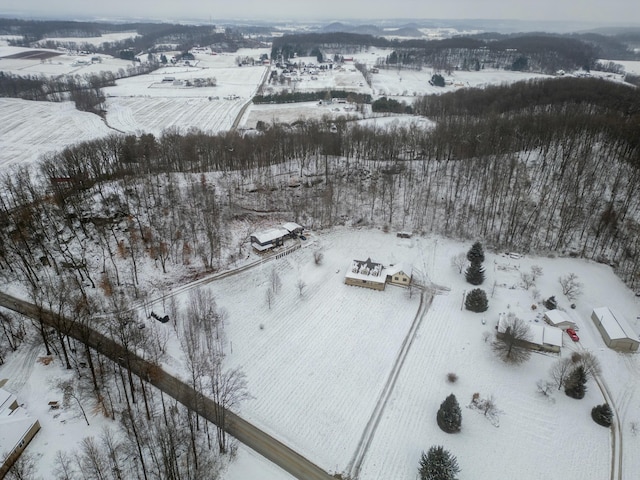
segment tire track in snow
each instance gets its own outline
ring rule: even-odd
[[[350,478],[354,479],[358,478],[362,465],[372,441],[387,403],[392,393],[402,367],[424,317],[430,306],[433,300],[433,296],[422,290],[420,298],[420,304],[414,320],[402,345],[399,353],[370,418],[367,424],[353,456],[347,467],[347,471]]]

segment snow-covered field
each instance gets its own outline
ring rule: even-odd
[[[60,150],[67,146],[80,142],[103,137],[115,132],[106,126],[99,116],[89,113],[76,110],[74,104],[70,102],[57,103],[47,102],[39,102],[10,98],[0,98],[0,110],[2,118],[0,125],[0,169],[11,164],[26,163],[32,163],[48,152]]]
[[[562,358],[584,348],[596,354],[603,366],[602,378],[612,397],[622,425],[624,479],[632,479],[640,466],[640,460],[634,453],[640,446],[640,441],[632,431],[632,422],[640,421],[640,359],[634,354],[619,354],[607,349],[589,316],[593,307],[607,305],[628,319],[637,330],[639,299],[616,278],[609,267],[584,260],[525,257],[514,259],[503,253],[486,253],[486,279],[483,286],[489,297],[489,310],[481,315],[461,309],[463,293],[471,287],[450,263],[451,257],[471,246],[438,237],[397,238],[394,234],[368,229],[340,229],[309,235],[306,246],[282,258],[201,287],[211,289],[219,306],[227,311],[228,365],[244,368],[252,398],[243,404],[239,413],[331,472],[346,472],[370,418],[380,418],[361,466],[360,479],[414,480],[421,451],[440,443],[458,457],[462,479],[514,478],[531,479],[609,478],[611,455],[611,433],[590,420],[590,409],[605,400],[596,383],[590,379],[585,399],[575,401],[558,390],[549,401],[537,392],[536,381],[549,378],[549,370],[558,357],[550,354],[536,354],[523,366],[507,366],[495,357],[483,335],[492,331],[500,312],[511,312],[532,323],[539,322],[543,308],[534,296],[536,289],[542,299],[554,295],[578,326],[581,342],[575,345],[565,334]],[[72,450],[80,435],[89,435],[106,421],[95,416],[90,429],[68,411],[55,418],[41,400],[54,396],[44,377],[51,377],[57,367],[40,365],[29,351],[23,359],[0,367],[0,378],[13,376],[19,363],[20,379],[15,389],[32,414],[42,418],[43,429],[29,448],[46,462],[56,438],[63,434]],[[344,274],[351,260],[369,257],[386,264],[408,262],[442,288],[420,322],[414,338],[408,333],[418,310],[419,297],[392,285],[382,292],[344,285]],[[288,480],[292,477],[242,447],[238,461],[225,475],[225,480],[252,478]],[[439,405],[450,392],[456,395],[463,410],[462,432],[450,436],[440,431],[434,419]],[[558,277],[574,271],[585,285],[573,311],[561,292]],[[498,428],[479,412],[466,408],[476,391],[484,398],[493,397],[500,412]],[[374,412],[406,337],[413,339],[386,402],[377,417]],[[535,289],[524,290],[519,275],[534,265],[542,266],[543,275],[537,279]],[[283,283],[270,309],[265,297],[273,267]],[[181,371],[181,356],[175,349],[165,366],[172,371]],[[325,257],[320,266],[313,262],[313,252],[321,248]],[[450,371],[459,375],[457,383],[446,382]],[[296,284],[301,278],[307,284],[301,296]],[[177,297],[185,305],[187,291]]]

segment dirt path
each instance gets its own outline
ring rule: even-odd
[[[222,407],[209,398],[202,396],[186,383],[164,371],[159,367],[126,350],[110,338],[93,329],[81,328],[69,320],[56,323],[54,314],[18,298],[0,292],[0,305],[4,307],[35,319],[41,318],[44,323],[55,328],[61,324],[66,325],[63,333],[87,345],[156,387],[188,408],[215,424]],[[223,411],[227,420],[223,428],[235,438],[297,478],[304,480],[329,480],[333,478],[325,471],[280,441],[228,410]]]
[[[392,393],[403,365],[424,317],[430,306],[433,300],[433,295],[423,290],[420,295],[420,304],[418,310],[409,330],[401,346],[400,350],[387,380],[381,392],[375,407],[359,441],[355,452],[347,467],[346,471],[351,479],[357,479],[363,463],[387,404]]]

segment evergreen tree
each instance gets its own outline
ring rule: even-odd
[[[482,245],[480,242],[475,242],[470,249],[467,254],[467,259],[472,263],[476,262],[481,263],[485,261],[485,257]]]
[[[419,472],[420,480],[457,480],[456,474],[460,472],[456,457],[446,450],[441,446],[432,446],[426,454],[423,451],[420,461]]]
[[[475,312],[485,312],[488,308],[488,300],[485,291],[481,289],[477,288],[470,291],[467,295],[465,301],[465,309]]]
[[[594,421],[600,425],[607,427],[611,427],[613,417],[613,413],[610,407],[607,403],[603,403],[605,404],[595,406],[591,411],[591,415]]]
[[[481,285],[484,281],[485,277],[484,268],[479,261],[473,261],[466,270],[465,275],[467,282],[473,285]]]
[[[581,399],[586,395],[586,390],[587,376],[584,368],[582,365],[578,365],[568,376],[565,385],[565,391],[566,395],[576,399]]]
[[[440,428],[447,433],[454,433],[460,431],[461,425],[461,410],[454,394],[450,394],[442,403],[437,413],[437,422]]]
[[[431,78],[430,82],[429,83],[434,86],[443,87],[445,86],[445,80],[443,76],[439,74],[434,74]]]
[[[555,298],[555,296],[552,296],[542,302],[547,309],[552,310],[557,308],[557,301]]]

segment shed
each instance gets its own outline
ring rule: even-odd
[[[591,317],[594,323],[600,332],[605,344],[610,348],[622,352],[633,352],[638,351],[640,344],[637,334],[622,316],[616,315],[607,307],[598,307],[593,310]]]
[[[345,275],[345,284],[355,286],[359,286],[376,290],[384,290],[387,278],[386,273],[382,264],[374,262],[369,258],[365,261],[357,260],[353,260]]]
[[[0,478],[3,478],[9,469],[18,458],[34,436],[40,429],[40,425],[37,419],[34,419],[27,415],[26,410],[18,405],[16,397],[12,394],[4,389],[0,388]]]
[[[567,313],[557,309],[553,309],[548,311],[544,313],[543,318],[546,323],[550,325],[564,330],[568,328],[576,329],[576,324],[570,318]]]
[[[400,264],[392,265],[386,269],[386,275],[389,283],[392,284],[408,286],[411,282],[412,276],[412,268],[410,265]]]
[[[300,225],[294,222],[287,222],[282,225],[282,228],[288,231],[291,236],[295,236],[300,234],[303,232],[304,228]]]

